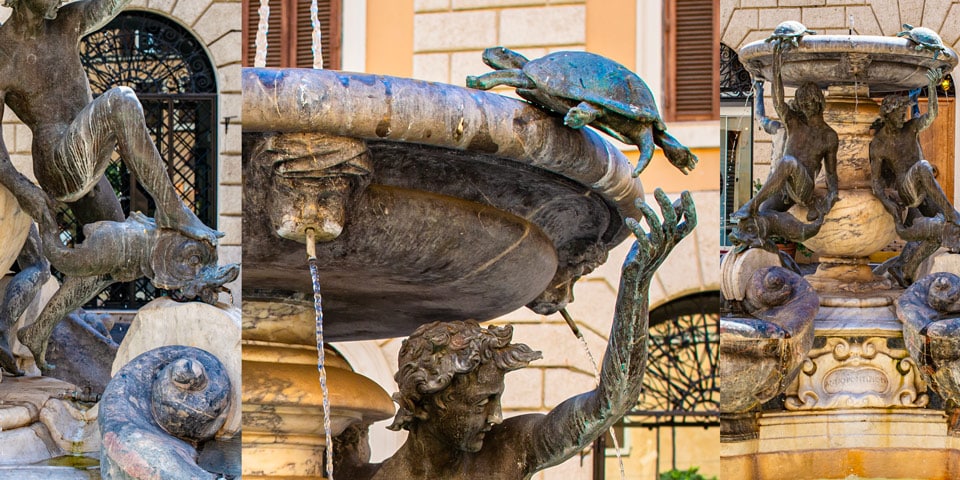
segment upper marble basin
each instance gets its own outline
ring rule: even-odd
[[[784,85],[795,87],[807,82],[813,82],[824,88],[834,85],[868,85],[872,95],[894,91],[906,90],[926,86],[928,82],[926,75],[930,69],[946,67],[947,72],[956,67],[958,60],[957,53],[951,50],[935,59],[933,53],[927,50],[916,51],[916,44],[906,38],[856,35],[809,35],[801,38],[798,48],[790,47],[783,55],[784,63],[782,69]],[[756,78],[771,79],[774,44],[760,40],[742,47],[739,53],[740,60],[748,71]]]
[[[312,330],[312,292],[303,244],[278,235],[271,220],[279,215],[269,205],[285,205],[275,156],[250,154],[261,139],[303,132],[362,140],[370,158],[369,185],[349,195],[342,234],[317,246],[324,312],[324,333],[329,341],[367,339],[407,335],[422,323],[465,319],[488,320],[517,309],[556,289],[557,279],[567,278],[560,290],[605,259],[607,249],[629,237],[623,218],[641,216],[633,201],[644,194],[639,181],[630,176],[632,168],[622,153],[593,131],[566,128],[559,117],[551,116],[522,101],[487,92],[409,79],[334,71],[245,69],[243,73],[244,109],[244,313],[269,317],[270,302],[288,305],[290,321]],[[306,191],[324,180],[319,169],[292,191]],[[283,185],[296,185],[302,178],[288,177]]]

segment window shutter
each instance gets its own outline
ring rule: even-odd
[[[313,64],[312,41],[312,25],[310,13],[311,0],[270,0],[270,16],[269,21],[267,67],[290,67],[310,68]],[[319,0],[318,5],[318,17],[321,23],[322,45],[325,69],[340,69],[340,47],[341,39],[340,0]],[[259,19],[259,0],[244,0],[245,47],[242,61],[244,66],[253,66],[256,50],[255,42]]]
[[[269,0],[270,11],[267,38],[268,43],[267,62],[266,67],[282,67],[281,53],[283,48],[281,31],[282,27],[282,14],[283,0]],[[244,0],[244,7],[243,16],[245,44],[242,61],[243,66],[253,67],[256,51],[256,37],[260,19],[258,11],[260,6],[260,0]]]
[[[719,99],[716,92],[719,80],[718,70],[717,33],[716,23],[718,7],[718,0],[670,0],[666,6],[667,50],[666,54],[667,78],[667,119],[677,121],[714,119],[719,117]]]
[[[318,15],[321,25],[321,39],[323,54],[323,66],[327,69],[338,69],[340,65],[340,22],[339,1],[325,0],[327,1],[318,1]],[[313,64],[312,41],[312,25],[310,15],[310,0],[299,0],[297,4],[296,38],[295,40],[296,62],[295,66],[303,68],[310,68]]]

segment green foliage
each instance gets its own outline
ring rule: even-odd
[[[677,470],[675,469],[660,473],[659,480],[717,480],[717,477],[705,477],[697,472],[700,467],[691,467],[687,470]]]

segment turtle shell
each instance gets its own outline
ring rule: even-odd
[[[773,35],[780,37],[791,37],[804,35],[810,31],[802,24],[796,21],[784,21],[775,28]]]
[[[917,43],[929,47],[943,47],[942,41],[938,34],[929,28],[921,27],[917,27],[910,30],[909,31],[910,38]]]
[[[647,120],[651,117],[659,118],[654,97],[645,82],[637,75],[618,63],[598,55],[586,52],[558,52],[530,61],[523,67],[523,71],[537,86],[537,93],[578,102],[586,101],[633,120]]]

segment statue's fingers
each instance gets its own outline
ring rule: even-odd
[[[663,190],[659,188],[654,191],[654,195],[659,205],[663,217],[662,226],[664,233],[668,238],[672,237],[675,231],[677,222],[677,216],[670,200]]]
[[[680,198],[675,204],[678,208],[678,215],[682,216],[684,221],[678,226],[678,232],[681,238],[682,238],[689,234],[696,226],[698,221],[695,206],[691,194],[687,191],[683,191]]]
[[[625,221],[626,226],[631,230],[635,237],[646,237],[646,233],[640,224],[640,222],[633,218],[626,218]]]
[[[650,206],[638,200],[637,206],[641,211],[646,221],[649,228],[649,238],[653,244],[658,245],[663,244],[663,238],[662,225],[656,214]]]

